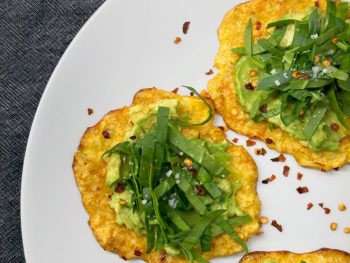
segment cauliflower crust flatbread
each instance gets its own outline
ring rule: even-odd
[[[289,153],[295,156],[300,165],[319,169],[326,171],[334,168],[338,168],[350,161],[350,136],[345,137],[340,143],[339,151],[330,151],[314,152],[307,147],[302,145],[299,140],[292,137],[287,133],[278,128],[269,130],[267,120],[257,123],[249,119],[248,115],[240,104],[236,95],[234,79],[234,71],[235,65],[239,59],[239,55],[232,53],[231,48],[244,46],[244,34],[249,17],[252,17],[253,31],[253,39],[256,40],[267,36],[266,25],[271,22],[280,20],[284,14],[292,12],[305,12],[316,3],[314,0],[254,0],[237,6],[228,12],[225,16],[218,30],[218,35],[220,44],[220,48],[215,59],[215,65],[218,70],[217,75],[209,81],[208,90],[210,96],[214,102],[216,111],[222,115],[227,125],[236,132],[265,141],[270,138],[273,142],[267,146],[280,152]],[[320,0],[320,8],[324,11],[326,7],[326,0]],[[258,20],[262,25],[259,31],[254,26]]]
[[[120,109],[112,111],[106,115],[95,126],[88,128],[82,138],[78,149],[74,157],[73,168],[75,178],[81,194],[84,206],[90,217],[89,224],[97,241],[104,249],[118,254],[124,259],[131,259],[139,256],[148,262],[187,262],[185,258],[168,256],[162,251],[146,253],[146,238],[125,227],[116,223],[115,212],[110,207],[108,202],[112,192],[106,184],[106,162],[100,157],[104,152],[116,144],[122,142],[125,134],[132,126],[129,116],[129,108],[125,107]],[[229,180],[241,179],[242,186],[236,194],[237,205],[254,220],[236,229],[239,235],[245,240],[258,232],[259,228],[258,218],[260,210],[260,203],[256,191],[257,171],[255,163],[247,152],[241,147],[233,145],[227,151],[232,157],[232,173],[228,176]],[[161,99],[170,98],[175,98],[180,101],[178,110],[180,114],[190,111],[190,121],[201,121],[207,116],[207,108],[198,97],[183,97],[170,92],[162,91],[154,88],[141,90],[135,95],[132,105],[142,105],[146,106]],[[241,247],[225,234],[213,239],[212,246],[212,251],[204,254],[205,258],[235,254],[241,251]],[[220,128],[213,126],[211,122],[199,127],[183,128],[182,133],[188,137],[198,137],[213,141],[222,141],[226,137]],[[107,131],[111,135],[109,139],[104,138],[103,131]]]
[[[337,250],[324,248],[319,250],[303,254],[298,254],[287,251],[265,252],[256,252],[250,253],[243,257],[238,263],[262,263],[268,259],[275,260],[279,263],[298,263],[303,260],[307,263],[350,263],[350,254],[344,251]]]

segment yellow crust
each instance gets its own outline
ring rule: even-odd
[[[254,40],[267,36],[266,25],[270,22],[279,20],[285,14],[291,12],[302,12],[307,11],[309,7],[314,6],[314,0],[253,0],[237,6],[228,12],[225,16],[218,30],[218,35],[220,44],[220,48],[215,59],[215,65],[218,69],[217,75],[209,81],[208,90],[210,96],[214,102],[216,111],[222,115],[228,126],[235,131],[253,138],[257,138],[266,141],[267,138],[272,139],[274,143],[267,146],[280,152],[290,153],[295,156],[300,165],[319,169],[325,171],[335,168],[339,168],[350,161],[350,135],[343,139],[340,144],[340,150],[336,152],[332,151],[314,152],[307,147],[303,146],[298,140],[292,137],[287,133],[278,128],[270,130],[266,121],[256,123],[248,119],[248,115],[241,106],[236,95],[234,79],[234,68],[239,56],[230,50],[234,47],[244,46],[244,33],[249,17],[252,17]],[[326,0],[321,0],[320,3],[322,11],[326,9]],[[260,31],[255,29],[255,22],[260,21],[262,24]]]
[[[123,226],[117,225],[115,219],[115,213],[108,204],[109,197],[112,193],[105,183],[106,165],[101,158],[102,153],[114,145],[122,141],[126,132],[132,125],[128,113],[128,106],[120,109],[112,111],[106,115],[95,126],[88,128],[82,138],[78,149],[74,156],[73,169],[76,181],[79,188],[84,206],[90,217],[89,224],[97,241],[104,249],[118,254],[125,259],[135,258],[134,251],[138,250],[142,253],[141,257],[148,262],[186,262],[185,258],[165,256],[165,252],[153,252],[147,255],[145,254],[146,242],[145,237],[134,232]],[[227,150],[232,157],[232,173],[229,177],[229,181],[239,178],[242,182],[242,187],[236,194],[237,204],[244,212],[252,217],[253,221],[237,229],[238,233],[246,240],[258,232],[259,228],[258,218],[260,210],[260,203],[256,191],[257,171],[255,163],[246,151],[241,147],[233,145]],[[191,112],[191,121],[200,121],[207,115],[207,107],[196,97],[182,97],[170,92],[153,89],[140,90],[134,97],[133,105],[146,105],[165,98],[177,98],[180,102],[179,108],[180,114],[189,111]],[[222,234],[212,242],[213,250],[203,256],[208,258],[233,254],[241,251],[240,246],[227,236]],[[222,141],[226,136],[219,128],[214,126],[210,122],[203,126],[183,129],[183,134],[188,137],[198,137],[213,141]],[[111,139],[105,139],[101,134],[105,130],[109,132]]]
[[[298,254],[287,251],[263,252],[256,252],[250,253],[244,256],[238,263],[263,263],[267,259],[277,260],[280,263],[300,263],[303,259],[307,263],[350,263],[350,254],[344,251],[324,248],[319,250],[307,253],[302,254]]]

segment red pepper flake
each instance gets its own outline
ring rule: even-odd
[[[215,72],[211,69],[204,74],[208,75],[211,75]]]
[[[236,143],[240,140],[238,138],[234,138],[232,141],[235,143]]]
[[[309,192],[309,191],[308,187],[304,186],[305,187],[299,187],[296,189],[299,194],[301,194]]]
[[[272,220],[271,225],[275,227],[279,232],[282,232],[283,230],[282,225],[278,224],[276,220]]]
[[[259,107],[260,112],[265,113],[267,112],[267,104],[264,104]]]
[[[194,186],[196,187],[196,194],[199,196],[203,196],[207,195],[207,193],[203,185],[198,185]]]
[[[322,208],[324,207],[324,204],[322,203],[317,204]]]
[[[307,210],[310,210],[313,206],[313,204],[311,202],[307,204]]]
[[[110,139],[111,138],[109,132],[105,130],[102,132],[103,137],[106,139]]]
[[[290,169],[290,167],[288,166],[284,166],[283,171],[283,175],[286,177],[288,177]]]
[[[125,190],[125,185],[122,183],[118,183],[115,189],[115,192],[120,193],[124,192]]]
[[[174,44],[178,44],[183,40],[179,37],[176,37],[173,42]]]
[[[265,178],[267,179],[262,180],[263,185],[264,184],[268,184],[270,182],[270,178]]]
[[[320,6],[320,1],[318,0],[316,1],[315,1],[314,5],[315,3],[315,7],[319,8]]]
[[[270,181],[270,182],[274,181],[276,178],[277,177],[273,174],[272,176],[271,174]]]
[[[268,144],[273,144],[274,143],[272,139],[268,138],[267,137],[265,141],[267,145]]]
[[[245,88],[249,90],[254,90],[255,89],[252,83],[250,82],[246,84],[245,83]]]
[[[223,126],[218,126],[218,127],[221,131],[225,131],[225,127]]]
[[[259,21],[257,21],[255,25],[255,29],[258,30],[260,30],[262,25],[263,24]]]
[[[341,168],[338,167],[333,168],[335,171],[337,171]]]
[[[333,132],[337,132],[339,129],[340,128],[338,124],[336,123],[332,123],[331,125],[331,129]]]
[[[94,111],[92,108],[89,108],[87,109],[88,115],[92,115]]]
[[[248,147],[256,145],[256,142],[249,139],[246,141],[246,146]]]
[[[299,171],[297,174],[297,179],[300,180],[302,179],[303,175],[303,173],[302,175]]]
[[[190,23],[190,21],[186,21],[185,23],[184,21],[183,28],[183,34],[187,34],[189,29]]]
[[[271,159],[272,162],[285,162],[286,159],[284,155],[282,154],[278,155],[280,156]]]
[[[264,155],[268,152],[263,148],[259,148],[255,149],[255,154],[259,156],[261,156],[259,155],[266,156]]]
[[[280,154],[278,158],[279,160],[279,162],[285,162],[286,158],[283,154]]]
[[[173,90],[170,92],[177,94],[177,93],[179,89],[178,87]]]
[[[134,255],[139,257],[140,256],[142,255],[142,252],[138,250],[135,250],[134,253]]]
[[[330,214],[331,210],[328,208],[323,208],[325,213],[326,214]]]
[[[128,137],[132,140],[135,140],[137,138],[136,135],[135,135]]]

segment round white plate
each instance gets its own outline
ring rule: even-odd
[[[122,261],[118,256],[104,251],[95,240],[87,224],[88,217],[82,205],[80,195],[74,179],[71,167],[74,152],[85,129],[93,125],[108,111],[129,104],[135,92],[142,88],[155,86],[169,91],[183,84],[192,85],[199,90],[205,88],[209,77],[205,73],[211,68],[218,45],[216,30],[226,12],[240,1],[181,0],[165,1],[159,0],[129,1],[111,0],[105,3],[88,22],[74,40],[62,58],[49,81],[39,106],[31,131],[27,148],[23,173],[21,204],[23,241],[27,263],[97,262],[109,263]],[[260,250],[291,250],[299,252],[329,247],[350,251],[350,235],[343,234],[343,227],[350,226],[350,211],[338,212],[337,205],[343,202],[350,206],[350,181],[349,166],[336,172],[324,173],[299,167],[291,156],[287,156],[286,164],[274,163],[268,159],[278,156],[276,152],[268,150],[268,154],[264,157],[254,155],[254,147],[247,147],[248,151],[252,154],[257,163],[259,170],[258,192],[262,201],[262,214],[274,219],[283,226],[283,233],[279,232],[269,224],[262,227],[263,234],[250,240],[248,244],[251,251]],[[241,255],[233,257],[214,260],[214,262],[238,262]],[[274,173],[278,178],[267,186],[260,181],[270,176]],[[185,21],[191,21],[188,35],[182,35],[182,26]],[[311,192],[301,195],[295,190],[299,186],[308,186]],[[286,178],[282,174],[284,164],[291,166],[290,176]],[[327,216],[317,203],[323,203],[332,210]],[[245,145],[246,138],[238,136],[231,132],[229,138],[240,137],[238,144]],[[329,226],[331,222],[337,222],[339,227],[335,232],[330,231]],[[182,38],[182,42],[176,46],[172,41],[178,36]],[[300,182],[296,178],[297,171],[305,175]],[[88,116],[87,107],[94,108],[94,115]],[[306,206],[310,201],[315,205],[307,212]],[[263,144],[258,142],[256,147],[267,147]]]

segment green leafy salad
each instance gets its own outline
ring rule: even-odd
[[[250,217],[244,214],[235,204],[235,193],[240,187],[240,181],[232,182],[228,180],[231,157],[226,151],[230,145],[226,140],[221,142],[211,142],[201,139],[189,139],[183,136],[180,131],[182,126],[199,126],[204,124],[212,118],[212,110],[208,103],[193,89],[188,88],[199,96],[208,107],[208,115],[205,121],[198,123],[190,123],[184,118],[179,117],[176,110],[178,102],[176,99],[166,99],[150,106],[149,114],[144,114],[136,109],[131,108],[130,114],[135,127],[127,134],[125,141],[116,145],[103,154],[107,164],[107,184],[114,191],[109,204],[116,212],[116,219],[117,223],[146,236],[147,240],[147,252],[154,250],[164,250],[172,256],[183,255],[190,261],[207,262],[200,254],[211,250],[211,242],[213,238],[223,233],[227,234],[247,251],[247,247],[245,243],[233,229],[250,221]]]
[[[252,23],[250,19],[245,34],[245,47],[234,48],[233,52],[242,54],[236,65],[235,72],[236,92],[240,103],[251,119],[257,122],[267,120],[271,129],[277,126],[284,130],[314,151],[333,150],[339,150],[339,141],[349,133],[347,119],[350,115],[350,22],[349,18],[350,10],[348,1],[337,4],[333,1],[327,0],[327,9],[324,15],[318,7],[313,7],[306,13],[294,13],[286,14],[282,20],[276,21],[267,25],[267,29],[271,29],[268,38],[259,39],[256,43],[252,43]]]

